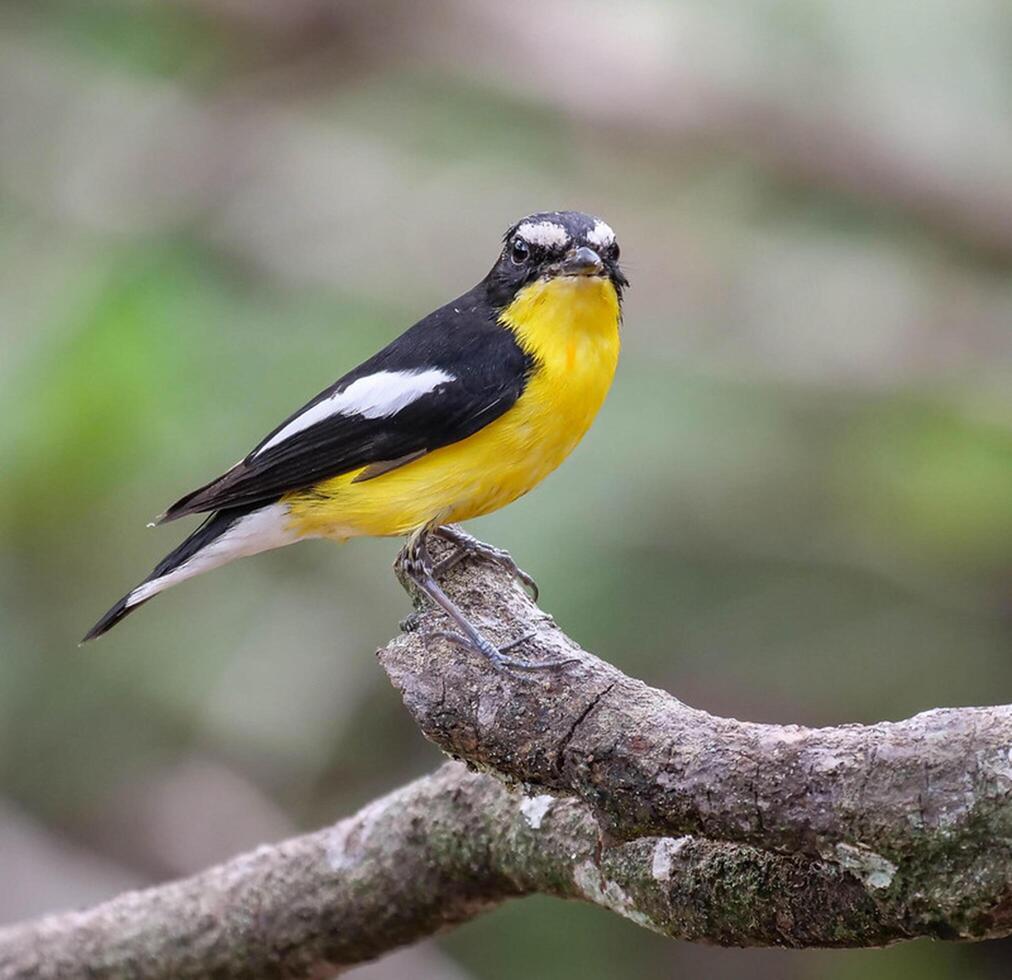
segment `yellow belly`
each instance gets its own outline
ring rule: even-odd
[[[613,287],[607,280],[571,277],[537,282],[525,288],[503,313],[502,320],[537,363],[522,396],[508,412],[475,434],[371,480],[353,483],[357,470],[320,483],[308,491],[287,495],[293,527],[306,536],[339,537],[403,535],[431,521],[462,521],[494,511],[528,492],[565,459],[589,428],[611,385],[619,354],[619,303]]]

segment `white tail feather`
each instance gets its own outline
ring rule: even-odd
[[[289,509],[283,504],[272,504],[245,515],[223,533],[171,571],[141,584],[130,593],[126,603],[128,609],[185,580],[237,559],[293,543],[301,536],[290,527]]]

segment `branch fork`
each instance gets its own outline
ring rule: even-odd
[[[527,633],[524,656],[573,662],[552,671],[496,670],[485,657],[439,638],[446,620],[417,597],[410,628],[377,652],[383,666],[424,735],[457,760],[373,803],[332,827],[244,855],[188,879],[126,894],[87,911],[60,914],[0,930],[0,980],[204,978],[320,978],[464,921],[508,899],[534,893],[592,902],[670,937],[738,946],[875,946],[918,936],[976,940],[1012,935],[1012,707],[937,709],[895,723],[818,729],[752,724],[710,715],[621,673],[568,638],[502,567],[468,557],[448,567],[442,583],[449,597],[496,643]]]

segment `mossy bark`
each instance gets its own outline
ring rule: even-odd
[[[541,672],[497,672],[483,658],[430,635],[446,626],[435,612],[421,611],[408,631],[379,652],[381,661],[425,735],[459,760],[379,800],[331,828],[252,852],[186,880],[120,896],[88,911],[56,915],[0,930],[0,980],[207,978],[320,978],[457,924],[507,899],[534,893],[592,902],[670,937],[730,945],[873,946],[918,936],[980,940],[1012,934],[1012,707],[937,709],[899,723],[819,729],[757,725],[711,716],[633,679],[575,646],[498,568],[465,562],[450,575],[446,589],[470,616],[499,641],[529,632],[524,657],[578,658],[564,668]]]

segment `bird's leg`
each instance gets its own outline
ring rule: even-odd
[[[532,634],[528,634],[500,648],[491,643],[467,618],[445,593],[435,579],[432,561],[428,551],[427,539],[432,530],[429,525],[418,530],[411,536],[402,553],[401,566],[407,578],[452,620],[460,632],[441,630],[438,634],[454,644],[482,653],[497,669],[509,667],[528,670],[552,668],[571,662],[577,658],[536,662],[508,656],[506,652],[529,639]]]
[[[456,527],[439,525],[434,527],[432,532],[441,538],[454,544],[456,550],[438,563],[433,570],[436,578],[442,577],[447,571],[469,555],[499,565],[526,587],[534,601],[538,599],[539,591],[536,581],[529,574],[519,567],[508,551],[484,543],[468,533]]]

